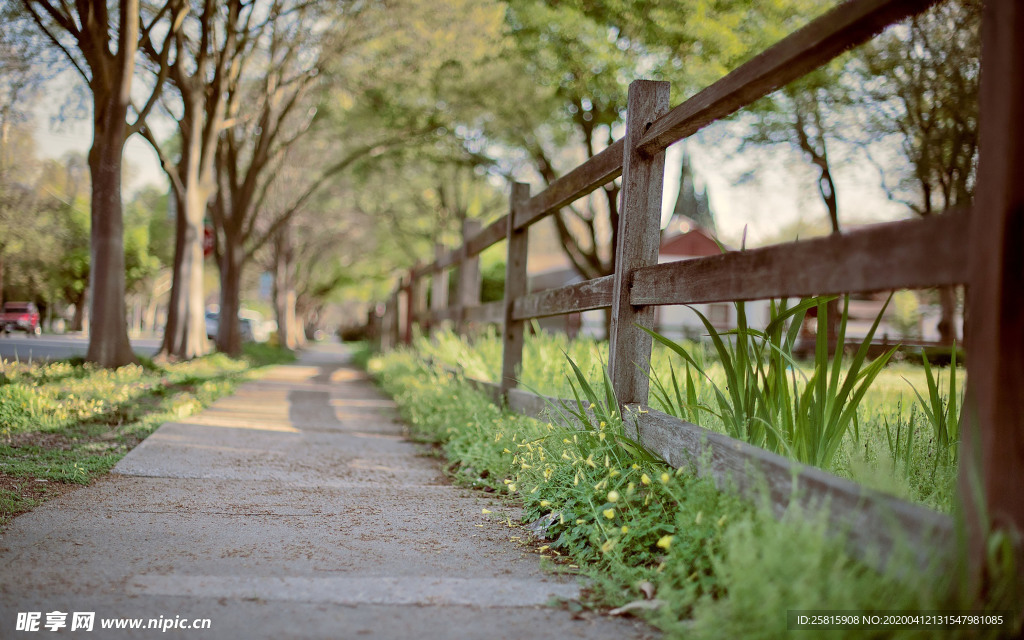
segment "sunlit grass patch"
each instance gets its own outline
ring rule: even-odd
[[[149,361],[112,370],[76,361],[31,364],[16,362],[0,362],[0,475],[6,480],[0,488],[0,526],[47,497],[47,492],[36,490],[46,483],[86,484],[110,470],[126,453],[164,422],[192,415],[216,399],[233,391],[238,383],[258,374],[264,365],[295,358],[290,355],[264,349],[247,350],[242,359],[231,359],[220,353],[186,362],[158,366]]]

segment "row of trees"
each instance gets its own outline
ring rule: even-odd
[[[274,299],[282,343],[295,346],[297,317],[313,313],[339,287],[360,286],[430,257],[435,242],[453,238],[467,218],[490,218],[504,213],[501,179],[512,177],[549,183],[621,135],[627,83],[639,75],[672,80],[677,102],[826,8],[819,0],[788,0],[750,5],[699,0],[560,2],[552,0],[477,0],[309,3],[302,0],[176,0],[81,3],[23,0],[20,13],[11,17],[12,51],[35,52],[4,76],[5,88],[37,86],[46,75],[31,59],[59,55],[89,88],[95,136],[87,162],[91,173],[89,287],[93,301],[89,359],[111,367],[133,360],[125,330],[125,221],[121,200],[121,155],[126,137],[138,133],[153,145],[171,184],[176,214],[169,311],[162,351],[170,357],[191,358],[207,350],[203,326],[203,223],[208,219],[216,230],[214,254],[220,277],[222,318],[238,314],[244,270],[255,264],[274,274]],[[974,181],[977,77],[977,7],[974,0],[953,0],[765,100],[736,121],[736,130],[751,145],[791,145],[810,161],[833,232],[840,232],[840,199],[834,178],[836,145],[861,147],[880,167],[888,194],[924,216],[970,201]],[[574,267],[587,278],[610,273],[617,225],[619,185],[612,184],[554,216],[556,231]],[[241,346],[236,323],[222,322],[217,348],[234,354]]]

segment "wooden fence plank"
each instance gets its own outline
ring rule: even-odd
[[[501,393],[506,394],[517,385],[516,377],[522,364],[522,354],[524,342],[524,323],[514,315],[514,303],[526,292],[527,284],[528,235],[530,227],[514,228],[514,220],[517,212],[528,204],[530,189],[529,185],[522,183],[512,183],[510,214],[506,218],[507,249],[505,283],[503,306],[503,355],[500,385]]]
[[[464,247],[461,246],[450,250],[444,250],[437,254],[435,260],[434,265],[435,269],[445,269],[456,265],[462,260],[464,253]]]
[[[848,541],[862,557],[871,557],[874,551],[888,552],[898,543],[916,551],[921,565],[942,558],[952,549],[953,525],[950,517],[887,495],[872,491],[816,468],[800,465],[778,455],[639,405],[629,405],[626,420],[636,419],[641,443],[674,467],[688,467],[699,474],[711,476],[720,488],[735,487],[743,496],[758,500],[766,488],[776,517],[781,517],[793,499],[805,507],[829,506],[830,529],[834,532],[846,532]]]
[[[463,320],[467,323],[502,323],[504,318],[504,301],[497,301],[466,308],[463,311]]]
[[[619,176],[622,171],[623,141],[620,139],[569,173],[554,182],[546,189],[532,198],[526,206],[514,216],[514,228],[519,231],[560,208],[588,194]]]
[[[1024,3],[1013,1],[986,1],[983,12],[981,83],[979,101],[979,162],[975,204],[970,227],[971,260],[967,304],[968,389],[960,458],[960,492],[967,504],[971,560],[971,579],[977,587],[984,570],[988,526],[1024,532],[1024,394],[1020,393],[1024,379],[1024,254],[1020,248],[1024,235],[1024,41]],[[984,487],[986,505],[978,505],[975,500],[979,487]],[[1017,572],[1024,580],[1024,564],[1017,562]]]
[[[668,110],[670,85],[666,82],[634,81],[630,86],[628,95],[620,212],[617,236],[611,315],[609,355],[609,374],[619,403],[646,403],[649,383],[647,375],[652,343],[651,337],[636,325],[652,326],[655,312],[652,307],[638,308],[631,305],[629,297],[630,283],[635,269],[657,263],[660,234],[661,204],[664,170],[664,151],[649,157],[640,154],[636,146],[651,123]]]
[[[398,340],[404,344],[410,344],[412,340],[412,282],[408,273],[401,278],[396,298],[397,310]]]
[[[456,309],[452,308],[444,308],[446,309],[431,310],[427,316],[429,325],[432,327],[437,327],[447,321],[454,322],[458,320],[458,314]]]
[[[643,445],[675,468],[685,467],[700,475],[712,478],[720,489],[735,491],[754,502],[766,497],[775,516],[781,519],[793,502],[806,509],[828,508],[829,533],[844,535],[851,552],[882,567],[898,544],[915,555],[921,567],[947,563],[952,559],[954,536],[952,517],[864,487],[816,468],[799,464],[786,458],[640,405],[632,404],[625,407],[625,414]],[[512,411],[535,418],[548,418],[552,405],[574,406],[574,401],[537,395],[518,389],[511,389],[506,393],[507,405]],[[501,385],[464,377],[465,382],[500,405],[502,397]]]
[[[449,290],[447,273],[444,268],[436,267],[436,265],[445,252],[443,245],[439,244],[435,244],[435,267],[432,274],[431,293],[431,326],[436,326],[437,314],[442,311],[448,308]]]
[[[491,246],[505,239],[507,230],[508,221],[507,216],[504,216],[471,237],[466,242],[466,254],[469,256],[474,256],[479,254]]]
[[[418,324],[422,326],[425,322],[428,311],[428,293],[429,281],[426,276],[430,272],[424,272],[421,267],[412,271],[413,278],[412,289],[412,298],[411,319],[414,324]]]
[[[725,117],[826,63],[845,51],[866,41],[889,25],[921,12],[939,0],[856,0],[844,3],[785,38],[680,105],[653,125],[640,142],[641,152],[653,154],[694,133],[711,123]]]
[[[969,216],[961,212],[949,212],[931,218],[880,224],[844,234],[703,258],[661,264],[639,269],[634,274],[630,300],[633,305],[657,305],[807,296],[834,293],[877,291],[965,283],[967,278],[967,247],[964,241]]]
[[[554,289],[533,293],[515,299],[513,305],[513,319],[520,320],[604,308],[611,306],[614,276],[606,276]]]
[[[457,294],[456,306],[458,307],[458,329],[460,333],[465,332],[467,320],[465,310],[478,306],[480,301],[482,281],[479,255],[469,255],[466,250],[466,244],[469,238],[473,237],[479,233],[481,225],[480,220],[468,219],[463,221],[462,237],[464,242],[458,251],[459,259],[456,290]]]

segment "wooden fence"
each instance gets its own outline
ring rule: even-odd
[[[528,184],[512,184],[509,214],[484,228],[467,228],[460,248],[438,251],[435,262],[406,274],[390,300],[382,328],[383,347],[410,339],[414,323],[427,328],[449,320],[462,330],[471,323],[501,323],[504,347],[501,383],[473,382],[497,401],[531,415],[543,409],[544,399],[516,388],[516,370],[522,363],[524,324],[530,318],[611,308],[609,375],[620,403],[636,411],[639,440],[676,467],[709,450],[711,458],[705,472],[744,491],[756,490],[756,481],[767,481],[775,506],[781,512],[793,497],[807,503],[831,503],[832,524],[848,531],[856,547],[901,538],[923,554],[944,553],[954,536],[951,519],[649,409],[647,368],[653,342],[637,325],[652,326],[655,306],[876,291],[967,284],[968,401],[961,448],[961,487],[984,485],[984,504],[971,501],[978,492],[962,489],[974,576],[978,577],[989,523],[1024,530],[1024,444],[1024,256],[1024,38],[1024,4],[1013,0],[989,0],[984,8],[980,120],[980,162],[973,210],[873,226],[846,234],[666,264],[657,264],[665,148],[819,67],[894,23],[927,9],[936,0],[851,0],[797,31],[678,106],[669,109],[669,83],[637,80],[629,88],[625,136],[539,193],[531,195]],[[527,293],[527,241],[530,225],[620,176],[622,181],[615,274],[540,293]],[[502,240],[508,243],[504,301],[479,304],[479,253]],[[458,268],[457,299],[448,301],[447,269]],[[431,309],[426,308],[428,285],[433,293]]]

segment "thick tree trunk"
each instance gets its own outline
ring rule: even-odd
[[[178,198],[175,253],[167,320],[163,341],[160,350],[160,355],[174,359],[190,359],[209,353],[209,343],[206,337],[203,288],[203,216],[205,212],[205,197],[193,184],[186,188],[185,198]]]
[[[95,104],[94,142],[89,154],[89,163],[92,180],[90,258],[90,297],[89,314],[90,336],[86,360],[108,368],[114,368],[138,362],[128,339],[125,302],[126,283],[121,190],[122,156],[125,139],[125,110],[113,96],[105,102],[97,90]]]
[[[221,281],[221,289],[218,333],[216,343],[218,350],[234,357],[241,355],[241,337],[239,327],[238,314],[240,309],[241,283],[244,264],[244,250],[239,240],[229,239],[222,248],[220,267]]]
[[[290,228],[286,224],[274,239],[274,254],[275,262],[274,266],[273,293],[275,312],[278,329],[278,345],[291,351],[299,347],[298,330],[296,315],[296,296],[294,288],[294,256],[291,245]]]

